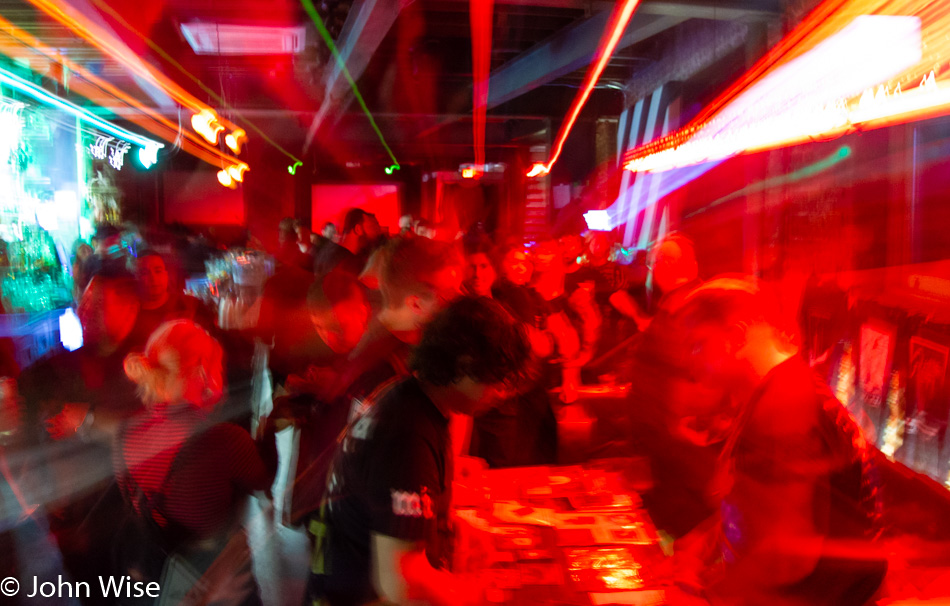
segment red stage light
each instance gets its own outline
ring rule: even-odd
[[[548,163],[539,166],[544,170],[538,170],[539,165],[535,165],[528,174],[529,178],[549,173],[552,166],[558,159],[568,136],[582,109],[617,46],[639,3],[639,0],[625,0],[615,13],[607,29],[607,34],[603,40],[596,59],[587,72],[582,86],[572,103],[571,107],[560,129],[554,145],[554,151]]]
[[[470,20],[472,44],[473,74],[473,127],[474,157],[476,166],[485,166],[485,150],[486,122],[491,54],[492,34],[493,0],[479,0],[470,2]],[[472,178],[476,176],[474,171],[467,177],[463,169],[463,177]]]

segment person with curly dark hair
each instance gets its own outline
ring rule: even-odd
[[[437,604],[479,603],[481,592],[471,582],[442,571],[439,529],[445,527],[449,510],[453,463],[448,421],[451,413],[471,415],[506,397],[520,381],[531,352],[521,326],[501,305],[483,297],[457,299],[431,321],[411,359],[412,376],[377,392],[366,412],[351,424],[338,447],[329,478],[320,520],[310,524],[317,540],[310,585],[311,598],[318,604],[404,603],[408,600]]]

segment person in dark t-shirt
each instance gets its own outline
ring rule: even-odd
[[[304,475],[297,475],[298,486],[304,491],[303,484],[322,486],[336,440],[349,421],[364,408],[370,395],[386,382],[409,375],[410,348],[420,340],[422,329],[439,310],[461,294],[462,269],[461,259],[451,245],[424,239],[401,239],[392,240],[383,251],[384,257],[380,274],[380,286],[383,296],[383,308],[377,316],[371,319],[365,333],[352,350],[334,365],[332,375],[318,396],[322,404],[319,414],[319,434],[309,446],[310,463]],[[320,494],[294,496],[301,503],[311,503],[320,499]],[[294,518],[310,512],[296,511]],[[336,273],[347,274],[341,268]]]
[[[454,301],[430,323],[412,359],[413,376],[378,392],[371,405],[350,425],[337,450],[328,481],[328,490],[319,521],[310,524],[316,540],[309,594],[316,603],[342,605],[377,602],[404,603],[408,599],[426,603],[449,604],[479,603],[481,593],[478,588],[439,569],[445,565],[438,537],[448,515],[453,467],[449,428],[449,413],[473,414],[505,396],[519,381],[529,355],[529,346],[519,323],[500,305],[488,299],[472,297]]]

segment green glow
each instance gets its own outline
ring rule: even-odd
[[[849,157],[852,152],[850,146],[844,145],[833,153],[811,165],[806,166],[786,175],[781,175],[760,181],[735,191],[690,214],[686,218],[691,218],[730,200],[780,185],[794,183],[813,176],[830,168]]]
[[[399,170],[401,169],[400,165],[396,164],[394,164],[390,166],[385,168],[384,171],[387,175],[391,175],[394,171]]]
[[[0,69],[0,83],[16,90],[40,102],[64,111],[88,123],[113,136],[143,147],[150,146],[161,148],[165,145],[139,135],[120,127],[93,114],[84,108],[50,93],[37,85],[14,74]]]
[[[298,161],[293,164],[294,165],[288,166],[288,173],[295,176],[296,170],[299,166],[303,166],[301,161]]]
[[[393,170],[399,170],[398,162],[383,136],[361,95],[338,50],[315,7],[312,0],[301,0],[303,7],[312,20],[337,62],[344,76],[350,85],[354,95],[393,163],[393,167],[388,168],[385,174],[391,174]]]

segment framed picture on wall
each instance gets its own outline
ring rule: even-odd
[[[878,407],[882,405],[887,394],[896,338],[896,327],[885,322],[874,320],[863,323],[860,330],[859,369],[858,383],[864,402],[866,406]]]
[[[950,356],[950,349],[946,346],[918,336],[910,339],[909,371],[908,376],[912,389],[915,401],[912,403],[917,411],[939,416],[944,416],[946,405],[946,380],[948,360]]]

